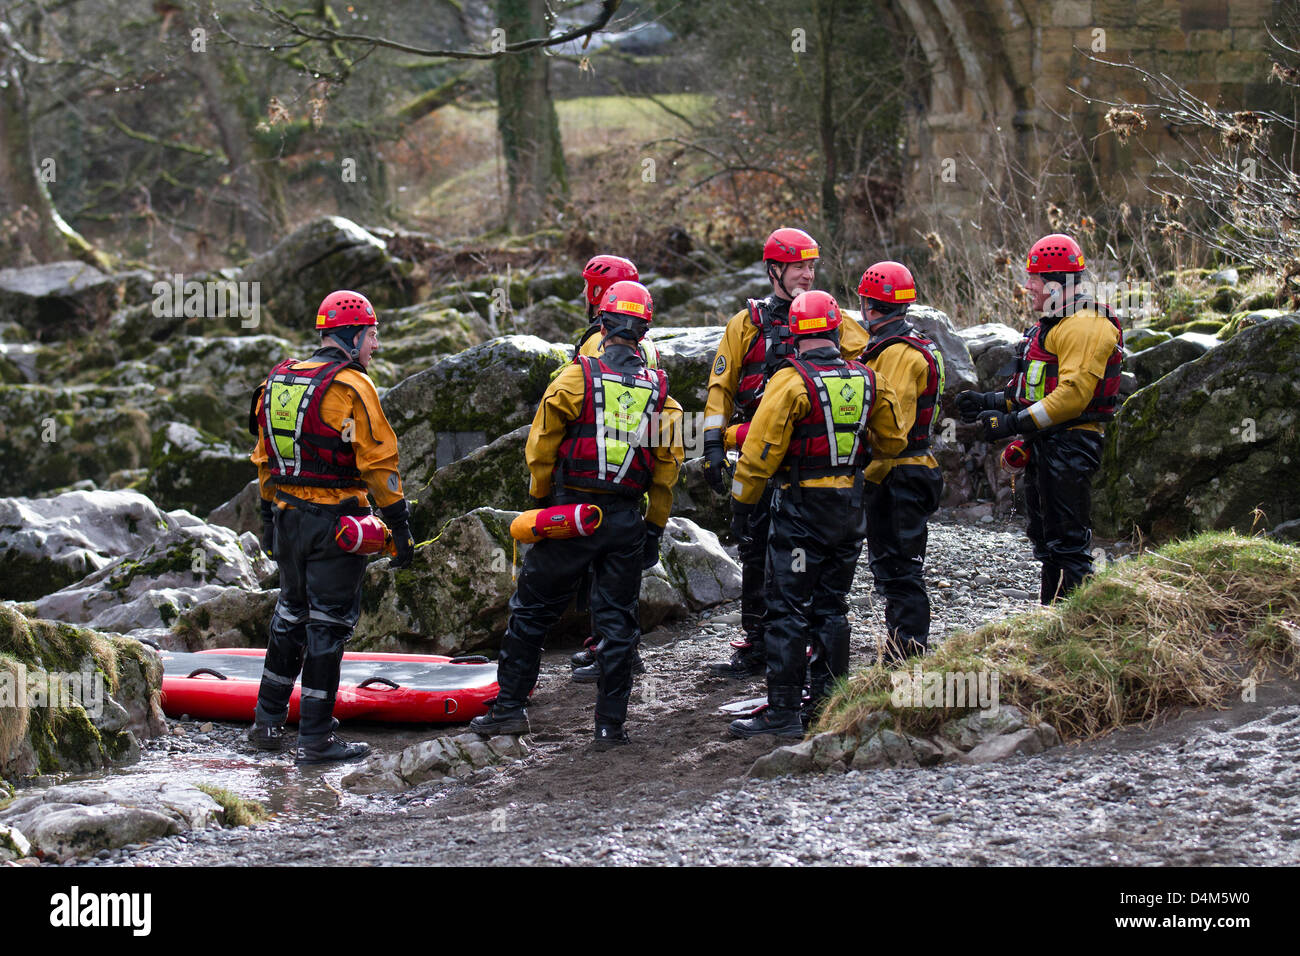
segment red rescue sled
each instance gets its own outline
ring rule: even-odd
[[[453,658],[438,655],[344,652],[340,684],[333,713],[337,718],[393,722],[463,722],[485,713],[498,694],[495,663],[481,657]],[[164,668],[161,703],[166,714],[175,717],[185,714],[215,720],[252,721],[265,657],[265,649],[235,648],[193,652],[161,651]],[[289,722],[298,721],[301,685],[295,685],[289,705]]]

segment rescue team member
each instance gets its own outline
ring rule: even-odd
[[[739,422],[751,422],[770,378],[793,352],[788,323],[788,311],[793,297],[812,288],[819,251],[814,239],[799,229],[783,228],[771,232],[762,251],[773,292],[763,300],[748,300],[747,307],[729,320],[717,351],[708,384],[703,439],[705,477],[716,492],[724,493],[725,433],[733,415]],[[766,667],[764,645],[764,565],[771,492],[763,492],[751,514],[752,526],[741,540],[738,554],[742,568],[741,624],[745,638],[733,643],[734,653],[728,662],[709,665],[710,674],[741,680],[761,674]],[[867,344],[867,336],[851,322],[843,328],[840,351],[845,359],[856,357]]]
[[[637,267],[628,259],[603,253],[590,259],[582,273],[585,282],[584,295],[586,299],[589,325],[578,338],[577,354],[595,356],[600,354],[603,343],[602,329],[598,316],[598,308],[605,292],[614,282],[623,281],[640,282]],[[641,340],[637,346],[648,368],[654,369],[659,367],[659,355],[653,341],[647,337]]]
[[[1090,512],[1091,478],[1099,466],[1105,424],[1116,412],[1122,360],[1122,330],[1114,314],[1081,288],[1086,279],[1084,256],[1078,244],[1069,235],[1051,234],[1035,242],[1028,255],[1026,288],[1040,320],[1027,331],[1019,347],[1016,371],[1004,391],[959,393],[957,402],[964,421],[979,421],[989,442],[1023,434],[1029,455],[1026,489],[1029,537],[1042,567],[1039,601],[1046,606],[1069,593],[1092,572]]]
[[[731,722],[730,732],[739,738],[767,734],[801,738],[805,725],[800,713],[806,676],[811,697],[803,717],[810,721],[835,680],[847,672],[849,653],[848,595],[865,533],[863,470],[875,451],[890,457],[903,451],[907,443],[897,399],[890,385],[867,366],[840,356],[841,312],[829,292],[813,291],[800,294],[789,308],[789,324],[798,349],[770,379],[745,441],[732,485],[733,531],[739,538],[751,532],[750,518],[762,497],[769,478],[780,475],[771,503],[770,532],[765,541],[767,613],[765,636],[768,707],[756,716]]]
[[[899,423],[907,437],[907,446],[897,458],[876,457],[866,470],[867,541],[870,566],[877,590],[884,596],[887,637],[881,653],[885,663],[895,664],[927,650],[931,613],[923,575],[929,516],[937,510],[944,486],[941,472],[930,448],[936,409],[944,388],[944,361],[935,343],[908,323],[907,310],[917,293],[911,272],[899,262],[885,261],[871,265],[863,274],[858,288],[863,323],[871,336],[861,361],[892,385],[898,400]]]
[[[591,568],[591,612],[599,640],[593,651],[599,674],[595,719],[596,749],[627,742],[624,725],[632,681],[632,654],[639,640],[638,599],[642,570],[658,561],[658,544],[671,507],[672,493],[683,455],[680,405],[668,395],[664,371],[647,369],[636,347],[653,321],[651,294],[637,282],[619,281],[607,290],[599,313],[605,339],[604,353],[596,357],[583,356],[565,368],[544,393],[529,433],[525,454],[532,477],[531,493],[541,507],[553,492],[556,504],[594,503],[604,515],[595,533],[585,537],[541,540],[527,552],[511,603],[509,624],[498,659],[499,695],[490,712],[471,721],[470,729],[484,736],[530,732],[525,703],[536,682],[546,634],[558,619]],[[641,498],[648,490],[650,503],[644,521],[640,513]]]
[[[288,359],[276,365],[254,393],[249,429],[259,439],[250,459],[258,466],[264,548],[278,562],[281,591],[270,622],[268,645],[250,741],[261,750],[281,750],[291,693],[298,675],[302,675],[298,762],[309,763],[356,759],[369,752],[366,743],[349,744],[333,732],[338,723],[332,717],[344,647],[358,619],[366,556],[344,552],[333,537],[340,514],[369,515],[368,490],[392,533],[396,551],[393,567],[409,567],[415,552],[398,464],[398,441],[383,412],[375,386],[365,371],[378,344],[377,320],[370,302],[361,294],[347,290],[332,292],[321,304],[316,319],[322,346],[307,360]]]
[[[577,354],[595,357],[602,353],[604,342],[601,324],[597,316],[599,304],[606,290],[616,281],[639,281],[639,274],[635,265],[628,259],[602,253],[591,258],[583,269],[584,288],[589,324],[578,339]],[[587,639],[585,648],[571,656],[572,678],[580,683],[596,683],[599,673],[592,648],[600,639],[594,634]],[[636,346],[648,368],[655,369],[659,367],[659,356],[653,341],[646,336]],[[638,650],[633,651],[633,675],[644,673],[645,667]]]

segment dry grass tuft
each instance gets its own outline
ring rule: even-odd
[[[1013,704],[1056,727],[1065,738],[1088,738],[1156,717],[1172,708],[1216,706],[1240,691],[1245,679],[1263,680],[1270,672],[1294,673],[1300,637],[1300,548],[1232,533],[1207,533],[1110,567],[1055,607],[1035,610],[948,639],[925,663],[925,670],[947,672],[998,671],[1001,705]],[[874,666],[850,676],[831,699],[816,730],[853,733],[870,713],[891,711],[901,729],[926,734],[970,709],[897,707],[891,701],[892,677],[882,667]]]

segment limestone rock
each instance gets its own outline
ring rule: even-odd
[[[132,491],[75,491],[49,498],[0,498],[0,599],[23,601],[33,600],[63,588],[106,566],[115,558],[137,550],[158,539],[167,525],[163,514],[149,498]]]
[[[786,775],[807,772],[814,769],[813,752],[813,740],[806,740],[794,745],[781,747],[757,759],[748,772],[748,777],[759,778],[773,778]]]
[[[1183,333],[1132,356],[1126,363],[1127,368],[1133,372],[1141,388],[1156,381],[1183,364],[1195,360],[1219,342],[1211,336]]]
[[[327,216],[313,220],[292,233],[240,271],[239,280],[261,283],[262,306],[284,324],[306,316],[313,316],[326,294],[338,289],[351,289],[366,295],[377,309],[407,306],[412,303],[419,283],[414,264],[389,256],[384,242],[351,221],[338,216]]]
[[[968,763],[983,763],[1001,760],[1016,754],[1033,754],[1043,752],[1044,744],[1038,732],[1032,728],[1024,728],[1011,733],[992,737],[979,744],[966,753],[963,759]]]
[[[1023,333],[1002,323],[984,323],[957,330],[957,334],[963,339],[974,362],[978,362],[983,354],[995,346],[1007,346],[1013,349],[1017,346],[1023,337]]]
[[[670,517],[660,543],[661,563],[655,567],[662,567],[677,591],[684,596],[688,609],[695,611],[739,598],[741,591],[741,568],[725,551],[716,535],[681,517]]]
[[[343,787],[357,793],[399,792],[428,781],[448,781],[526,755],[528,748],[516,737],[494,737],[487,741],[475,734],[467,732],[453,736],[440,736],[414,744],[395,754],[372,757],[356,770],[344,776],[341,782]]]
[[[0,825],[0,862],[14,861],[31,855],[31,844],[19,829],[4,825]]]
[[[260,503],[261,497],[258,481],[254,477],[232,498],[213,509],[207,516],[206,522],[228,528],[237,533],[252,532],[260,537],[262,528]]]
[[[154,430],[149,474],[143,488],[147,495],[167,510],[182,508],[198,513],[206,513],[225,502],[247,484],[256,471],[246,452],[231,447],[213,436],[203,434],[193,427],[177,422],[169,422]]]
[[[1255,508],[1263,508],[1270,525],[1300,517],[1300,487],[1294,479],[1300,444],[1296,425],[1300,398],[1300,317],[1280,317],[1250,328],[1131,396],[1108,428],[1102,466],[1094,480],[1093,520],[1099,533],[1122,538],[1136,526],[1160,539],[1204,530],[1233,528],[1249,533]]]
[[[61,261],[22,268],[0,269],[0,313],[29,331],[39,341],[45,342],[81,336],[103,327],[120,300],[120,291],[113,279],[92,266],[78,261]]]
[[[167,638],[161,642],[167,648],[189,651],[217,648],[248,647],[263,647],[267,645],[269,621],[279,595],[279,590],[254,590],[238,587],[221,589],[219,594],[184,611],[172,626]]]
[[[691,458],[702,453],[702,419],[693,419],[690,413],[702,413],[705,406],[709,376],[724,329],[720,327],[692,327],[683,328],[655,329],[651,336],[660,354],[660,366],[667,375],[670,394],[680,403],[687,414],[683,427],[683,442],[688,446],[686,457]]]
[[[238,536],[227,529],[208,525],[183,510],[166,514],[167,531],[142,548],[124,555],[78,582],[36,601],[36,613],[43,617],[127,634],[140,628],[169,627],[185,609],[219,596],[224,588],[239,587],[252,591],[276,569],[253,534]]]
[[[422,485],[431,478],[439,465],[449,464],[437,454],[444,435],[460,433],[478,434],[477,444],[484,444],[531,422],[540,399],[551,379],[551,372],[572,358],[570,349],[528,335],[513,335],[495,339],[440,361],[431,368],[412,376],[385,393],[382,405],[400,440],[404,480],[412,486]]]
[[[450,308],[430,303],[423,303],[406,308],[380,311],[381,346],[376,355],[400,370],[400,374],[390,380],[378,374],[371,375],[379,386],[392,385],[409,376],[432,367],[439,360],[485,342],[493,335],[487,324],[473,310]]]
[[[408,495],[414,498],[411,523],[416,542],[437,536],[447,521],[480,507],[489,507],[501,510],[522,511],[535,507],[529,494],[529,473],[523,457],[530,425],[525,424],[487,444],[481,445],[468,454],[436,470],[425,486],[408,490]]]
[[[703,475],[703,458],[688,458],[680,470],[678,480],[673,489],[672,515],[688,519],[718,535],[728,534],[731,517],[730,495],[726,492],[720,493],[713,492]]]

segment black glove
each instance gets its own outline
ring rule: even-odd
[[[660,561],[659,546],[665,528],[647,522],[645,526],[646,530],[646,535],[642,560],[642,570],[648,570]]]
[[[733,513],[730,528],[732,535],[742,547],[747,547],[752,543],[753,539],[751,526],[752,506],[742,507],[733,501]]]
[[[704,441],[704,475],[711,488],[718,493],[723,493],[726,489],[724,473],[724,467],[726,463],[726,455],[723,441],[719,438],[711,438]]]
[[[983,430],[983,438],[991,442],[1036,430],[1028,419],[1027,411],[1012,412],[998,411],[984,411],[978,415],[978,421]]]
[[[381,515],[390,528],[396,552],[391,564],[394,569],[409,568],[413,561],[415,546],[409,523],[409,506],[404,498],[393,504],[381,509]]]
[[[274,560],[274,520],[276,509],[275,504],[263,498],[260,502],[262,529],[261,545],[265,553]]]
[[[974,423],[981,412],[989,410],[1006,411],[1005,393],[1001,391],[995,391],[983,393],[971,390],[966,390],[957,394],[955,401],[962,420],[966,423]]]

